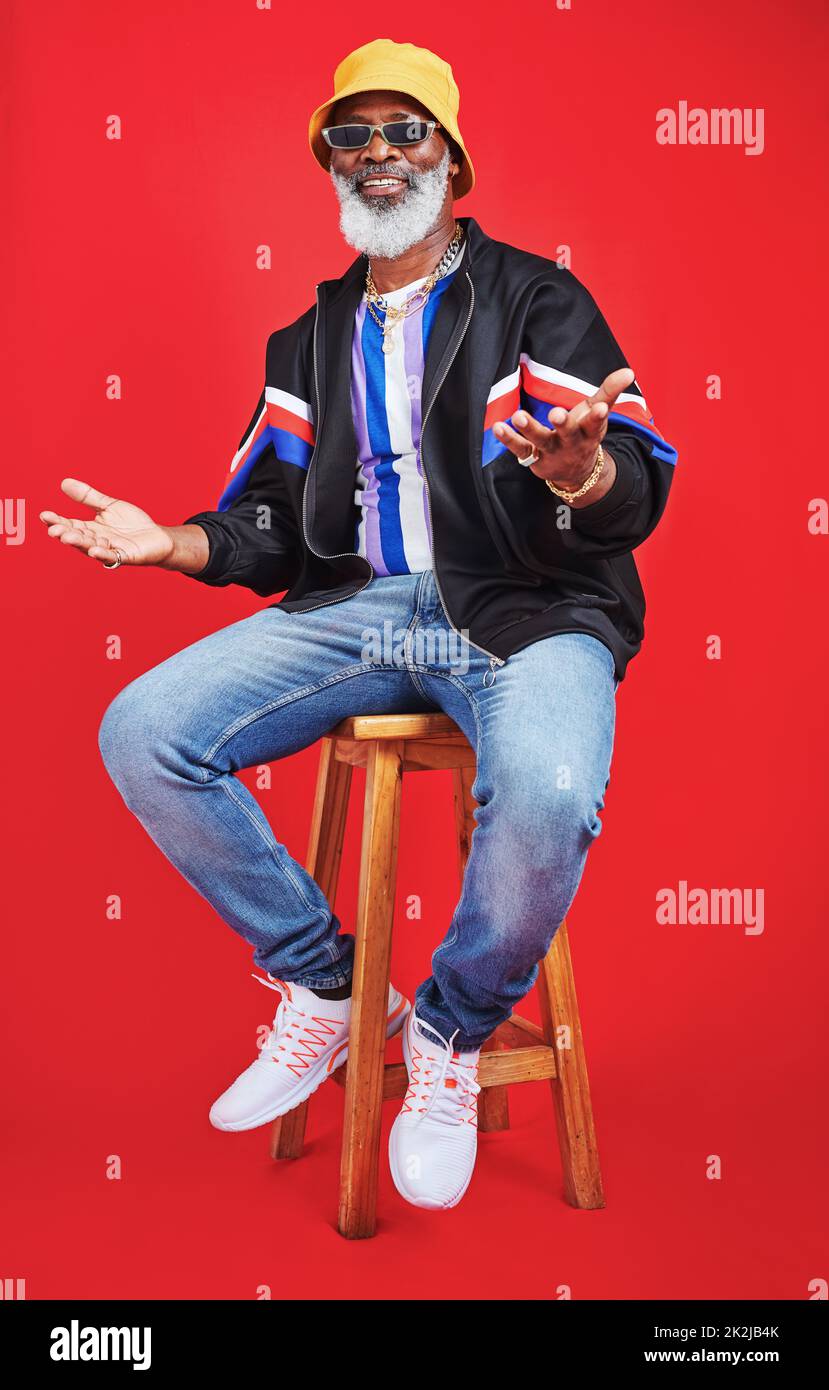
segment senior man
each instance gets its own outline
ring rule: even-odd
[[[347,715],[445,710],[476,748],[476,828],[460,900],[412,1004],[390,986],[387,1031],[402,1030],[410,1086],[390,1136],[390,1167],[399,1192],[416,1206],[453,1207],[468,1188],[476,1158],[477,1069],[481,1045],[526,993],[577,891],[609,782],[617,687],[642,643],[644,600],[632,552],[653,531],[666,505],[677,455],[658,430],[625,357],[587,288],[557,263],[490,237],[473,217],[455,217],[454,202],[471,191],[476,175],[458,124],[459,95],[449,64],[428,50],[381,38],[349,54],[335,71],[334,93],[310,117],[310,149],[334,185],[343,237],[359,254],[342,276],[318,283],[314,305],[268,338],[263,384],[216,507],[167,527],[134,505],[67,478],[62,491],[95,512],[89,521],[42,512],[49,533],[106,567],[159,565],[217,587],[234,583],[280,600],[184,649],[126,686],[107,709],[98,735],[101,752],[120,793],[161,850],[229,925],[253,946],[261,982],[281,994],[271,1033],[255,1059],[214,1102],[209,1119],[221,1130],[239,1131],[267,1123],[301,1103],[346,1059],[354,942],[311,877],[278,840],[258,802],[235,775],[240,769],[281,759],[315,742]],[[392,652],[372,638],[389,631],[405,634]]]

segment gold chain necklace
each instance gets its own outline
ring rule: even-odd
[[[463,226],[457,222],[455,231],[440,261],[423,285],[413,292],[400,307],[387,304],[374,285],[370,264],[366,273],[366,289],[367,305],[369,312],[382,331],[383,335],[382,349],[385,354],[394,351],[393,331],[398,323],[423,306],[436,282],[445,274],[454,259],[463,234]],[[385,319],[381,320],[373,305],[378,304],[385,312]]]

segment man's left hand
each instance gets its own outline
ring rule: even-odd
[[[539,477],[550,480],[558,487],[568,490],[577,490],[591,473],[596,462],[598,449],[607,431],[607,416],[616,400],[635,380],[635,372],[627,366],[610,373],[592,397],[587,398],[568,411],[563,407],[552,407],[547,418],[555,428],[547,428],[520,409],[510,417],[512,424],[498,423],[492,429],[496,436],[517,458],[526,458],[533,448],[540,454],[538,460],[527,467]],[[584,500],[591,500],[588,492]]]

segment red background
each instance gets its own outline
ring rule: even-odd
[[[825,980],[825,573],[829,538],[807,532],[808,501],[827,492],[820,395],[826,307],[818,280],[825,254],[823,6],[704,0],[673,14],[654,0],[576,0],[572,13],[535,0],[507,10],[465,0],[397,24],[332,3],[258,11],[253,3],[45,3],[3,9],[11,291],[5,364],[5,496],[26,498],[26,543],[2,545],[6,718],[4,832],[2,1240],[0,1278],[26,1278],[26,1297],[254,1297],[263,1283],[277,1296],[555,1298],[565,1284],[576,1298],[809,1298],[808,1281],[829,1275],[826,1247]],[[513,1130],[483,1137],[474,1183],[459,1208],[440,1217],[405,1205],[382,1162],[378,1238],[347,1244],[334,1231],[342,1092],[332,1087],[315,1098],[304,1160],[273,1166],[264,1130],[229,1136],[208,1126],[210,1103],[254,1055],[255,1030],[276,1003],[249,979],[251,951],[170,866],[120,800],[97,754],[96,731],[107,704],[128,681],[191,642],[264,606],[249,590],[214,590],[162,571],[112,573],[47,538],[38,510],[63,507],[60,479],[69,474],[141,504],[168,525],[214,501],[261,387],[266,336],[311,304],[316,280],[340,274],[355,256],[338,234],[335,195],[307,149],[307,121],[347,51],[379,35],[430,46],[452,63],[461,91],[460,126],[477,166],[478,187],[456,206],[494,236],[553,257],[563,242],[626,352],[661,430],[680,451],[674,487],[663,522],[637,555],[648,599],[646,642],[620,690],[616,752],[600,837],[569,920],[607,1199],[604,1211],[576,1212],[564,1204],[547,1084],[512,1089]],[[447,927],[457,895],[448,773],[405,783],[394,980],[411,994]],[[655,894],[683,878],[692,886],[765,889],[765,931],[656,924]],[[656,144],[656,110],[689,104],[765,109],[765,151]],[[273,769],[273,790],[258,793],[281,840],[304,857],[317,753],[311,749]],[[338,910],[349,924],[355,901],[359,809],[353,804]],[[123,400],[105,399],[107,374],[123,376]],[[123,921],[106,920],[105,897],[122,895]],[[105,119],[121,115],[123,140],[105,140]],[[423,897],[422,921],[406,920],[408,894]],[[104,1178],[109,1154],[121,1155],[123,1180]],[[256,247],[271,245],[273,269],[256,269]],[[722,1181],[705,1178],[708,1155],[721,1155]],[[722,376],[722,400],[705,398],[710,373]],[[105,659],[109,635],[121,636],[123,660]],[[708,635],[721,635],[722,660],[706,659]]]

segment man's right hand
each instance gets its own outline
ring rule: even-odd
[[[144,511],[131,503],[111,497],[97,490],[89,484],[72,478],[64,478],[60,487],[72,501],[85,505],[96,513],[92,519],[81,519],[66,516],[50,511],[41,511],[38,516],[47,526],[49,535],[105,564],[114,564],[117,559],[116,548],[121,554],[123,564],[139,566],[162,565],[171,558],[176,543],[171,529],[160,526]]]

